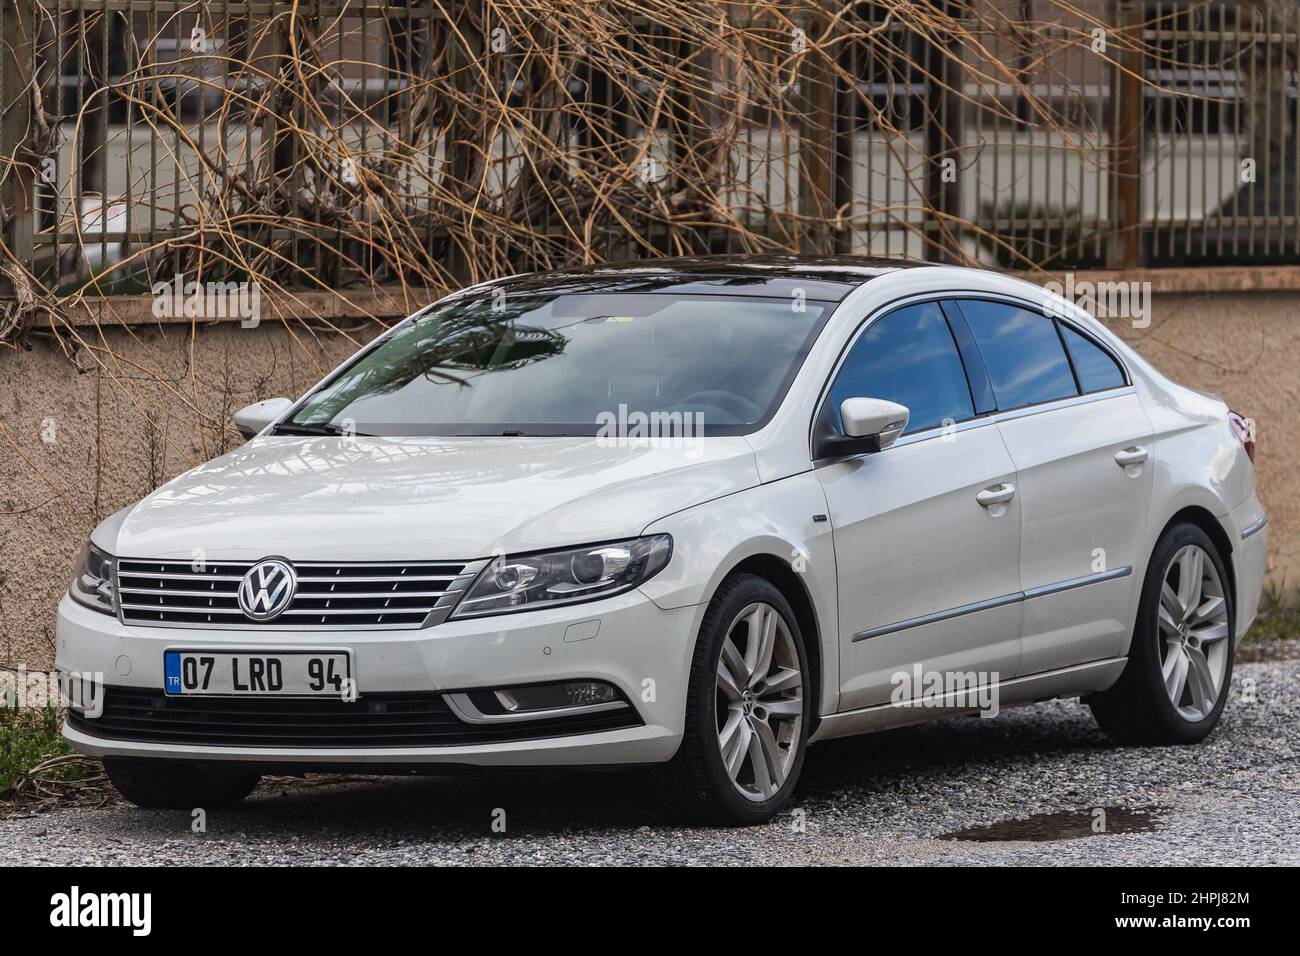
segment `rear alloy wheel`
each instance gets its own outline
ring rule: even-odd
[[[1171,702],[1184,719],[1194,723],[1206,719],[1215,708],[1226,673],[1230,652],[1227,596],[1214,561],[1200,545],[1188,544],[1179,551],[1167,569],[1160,596],[1159,621],[1162,678]]]
[[[1146,576],[1127,666],[1113,687],[1087,699],[1100,726],[1115,741],[1128,744],[1185,744],[1199,742],[1215,727],[1226,702],[1231,677],[1234,642],[1233,624],[1235,608],[1226,570],[1217,548],[1204,531],[1188,523],[1170,527],[1158,541]]]
[[[779,590],[766,579],[750,574],[737,574],[722,584],[704,616],[692,663],[682,746],[667,769],[669,795],[679,811],[692,821],[730,825],[760,823],[771,819],[788,801],[798,780],[806,748],[806,737],[811,723],[810,676],[803,636],[791,607]]]

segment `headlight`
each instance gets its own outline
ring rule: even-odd
[[[87,544],[79,557],[69,591],[70,597],[91,609],[111,614],[116,614],[116,604],[113,580],[114,558],[92,544]]]
[[[467,618],[599,599],[629,590],[649,579],[668,563],[673,548],[670,535],[656,535],[630,540],[538,554],[498,558],[489,564],[470,587],[451,618]]]

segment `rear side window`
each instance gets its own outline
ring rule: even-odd
[[[1124,374],[1114,358],[1094,342],[1064,323],[1060,326],[1076,371],[1082,390],[1087,393],[1123,386],[1127,383]]]
[[[1000,409],[1012,409],[1078,395],[1078,389],[1053,319],[1033,311],[1002,303],[982,300],[961,300],[960,307],[975,339]]]
[[[908,407],[910,412],[906,434],[974,417],[972,398],[961,359],[947,322],[939,305],[931,302],[903,308],[876,320],[855,343],[831,388],[831,397],[838,419],[840,403],[849,397],[871,397],[897,402]]]

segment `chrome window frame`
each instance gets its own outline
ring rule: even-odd
[[[909,295],[883,304],[859,323],[842,347],[832,371],[828,374],[811,409],[807,434],[808,452],[814,468],[826,463],[885,453],[891,449],[995,423],[1136,393],[1131,371],[1120,355],[1069,316],[1045,312],[1041,304],[1033,304],[1010,293],[950,290]],[[867,452],[860,455],[830,458],[814,458],[812,451],[817,418],[850,353],[872,324],[901,309],[929,302],[942,303],[964,299],[991,301],[1038,313],[1047,321],[1063,322],[1100,348],[1117,363],[1125,379],[1123,385],[1004,410],[999,408],[964,419],[951,426],[935,426],[902,436],[882,452]],[[1062,348],[1074,375],[1073,359],[1063,341]],[[965,371],[965,359],[962,355],[964,373],[970,387],[969,372]],[[954,341],[960,356],[960,346]]]

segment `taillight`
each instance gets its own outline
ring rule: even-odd
[[[1234,432],[1242,443],[1250,460],[1254,463],[1256,455],[1255,426],[1254,421],[1233,411],[1229,411],[1229,420],[1233,428]]]

